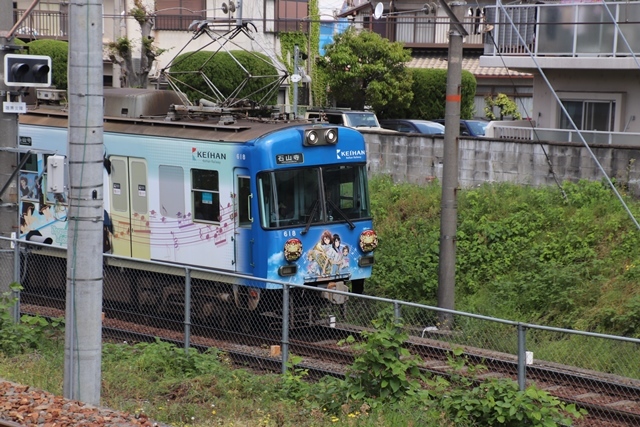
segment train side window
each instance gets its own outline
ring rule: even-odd
[[[21,153],[20,156],[20,162],[22,163],[26,156],[28,158],[27,159],[23,166],[22,166],[20,170],[23,171],[34,172],[38,172],[37,158],[37,154],[33,154]]]
[[[160,195],[160,203],[161,213],[163,216],[177,218],[178,214],[185,213],[185,197],[184,174],[183,168],[178,166],[160,165],[159,168]]]
[[[251,195],[250,184],[250,178],[246,176],[238,176],[238,186],[239,190],[238,195],[238,199],[237,201],[238,205],[239,225],[242,227],[250,227],[252,220],[250,210],[250,199]]]
[[[220,216],[219,184],[218,171],[191,169],[191,179],[193,211],[193,215],[194,221],[215,222],[219,222]]]

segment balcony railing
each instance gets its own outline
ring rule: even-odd
[[[65,12],[41,11],[32,11],[28,17],[16,31],[16,35],[20,37],[31,38],[45,38],[68,39],[68,14]],[[25,10],[14,10],[15,23],[23,16]]]
[[[578,132],[572,129],[561,129],[541,128],[530,126],[515,126],[508,122],[491,122],[486,131],[485,137],[495,139],[521,140],[559,142],[573,142],[582,143],[583,139],[589,145],[598,144],[623,146],[632,147],[640,147],[640,133],[622,132],[586,131]]]
[[[446,17],[435,17],[422,14],[406,15],[378,20],[372,20],[370,16],[360,15],[348,24],[369,29],[392,41],[404,42],[405,46],[413,48],[428,47],[447,47],[450,28],[450,20]],[[67,12],[43,11],[33,11],[16,33],[20,38],[52,38],[68,40],[68,16]],[[266,33],[288,31],[308,31],[310,20],[300,19],[282,18],[273,20],[265,19],[252,20],[259,30]],[[169,15],[163,14],[156,17],[155,30],[186,31],[193,20],[204,20],[204,16],[188,15]],[[464,40],[465,46],[483,46],[485,34],[481,33],[483,26],[477,18],[469,17],[464,19],[464,26],[469,34]],[[105,15],[102,20],[106,38],[110,38],[110,29],[117,28],[121,25],[122,16]],[[14,14],[16,21],[24,14],[24,10],[15,10]],[[228,22],[231,29],[235,23],[235,19]],[[344,22],[336,23],[344,28]],[[323,21],[324,25],[331,21]]]
[[[359,14],[354,19],[349,21],[351,25],[368,29],[394,42],[403,42],[406,47],[414,48],[427,47],[447,47],[449,42],[450,19],[446,17],[425,16],[421,11],[415,14],[408,14],[382,18],[377,20],[366,14]],[[466,17],[463,21],[463,25],[469,35],[465,37],[463,42],[465,46],[476,46],[480,47],[484,44],[483,24],[478,18]]]
[[[529,51],[538,56],[600,57],[621,57],[632,56],[630,49],[636,54],[640,52],[640,2],[615,3],[611,2],[590,3],[520,5],[499,7],[493,6],[485,8],[487,22],[495,27],[491,33],[495,44],[489,37],[485,45],[484,54],[488,56],[507,55],[526,55]]]

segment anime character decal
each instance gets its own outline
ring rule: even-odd
[[[19,178],[20,207],[19,214],[19,222],[20,236],[29,240],[49,244],[66,244],[66,219],[67,207],[66,197],[61,193],[46,193],[46,176],[43,172],[21,171]],[[43,160],[37,159],[39,171],[43,169]],[[47,235],[44,237],[41,230]]]
[[[328,229],[322,232],[319,242],[307,252],[306,259],[306,272],[305,279],[332,277],[333,278],[348,279],[351,274],[350,269],[350,249],[348,245],[344,244],[338,234],[332,234]]]

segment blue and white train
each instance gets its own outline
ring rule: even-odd
[[[202,120],[197,122],[134,118],[108,118],[104,123],[105,179],[104,201],[106,225],[110,232],[104,249],[118,257],[106,257],[106,265],[124,265],[141,273],[152,269],[148,264],[129,262],[136,260],[151,260],[237,274],[221,283],[204,280],[197,282],[194,290],[199,301],[211,300],[224,301],[243,309],[258,310],[262,300],[277,301],[281,296],[281,282],[362,292],[365,281],[371,274],[377,238],[373,230],[368,192],[365,141],[358,131],[344,127],[300,121],[226,118],[213,122]],[[53,109],[40,108],[20,116],[19,142],[22,149],[20,179],[20,238],[66,248],[67,190],[57,193],[47,192],[47,162],[49,156],[67,156],[67,115]],[[173,286],[183,292],[179,280],[147,278],[142,274],[128,274],[135,297],[123,297],[121,291],[109,291],[105,280],[105,298],[132,300],[155,307],[167,303]],[[325,294],[325,298],[339,304],[345,300]],[[215,305],[200,309],[203,314],[215,312]],[[56,280],[64,289],[64,276]]]

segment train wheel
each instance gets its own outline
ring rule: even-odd
[[[233,310],[233,299],[231,293],[223,290],[203,289],[197,291],[192,299],[192,311],[194,318],[198,323],[203,325],[217,327],[221,329],[227,329],[229,325],[229,318],[230,314]]]
[[[162,286],[157,286],[157,280],[150,276],[138,277],[135,283],[135,289],[136,303],[139,311],[143,313],[157,313],[160,305],[160,298],[162,295]]]

